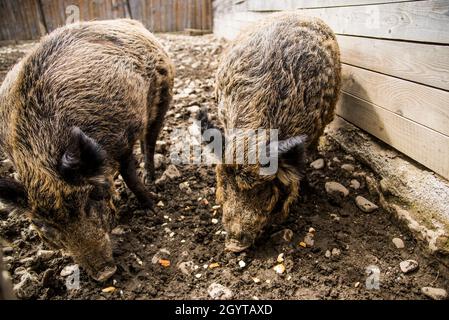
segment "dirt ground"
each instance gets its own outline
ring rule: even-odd
[[[215,207],[215,179],[213,166],[177,165],[180,174],[148,187],[155,194],[156,216],[150,215],[139,209],[135,198],[118,178],[116,184],[121,200],[117,205],[120,209],[120,218],[111,236],[114,244],[114,254],[118,268],[117,273],[105,283],[98,283],[88,278],[81,268],[80,289],[67,289],[61,271],[74,262],[60,252],[48,251],[24,217],[14,212],[0,211],[0,232],[7,270],[11,273],[16,293],[21,299],[211,299],[211,287],[213,283],[222,285],[222,297],[238,299],[426,299],[420,288],[427,286],[449,289],[447,269],[423,252],[408,232],[398,227],[382,209],[369,213],[362,212],[355,204],[355,197],[359,195],[376,202],[367,187],[366,177],[375,177],[368,169],[331,143],[327,143],[321,152],[309,155],[309,160],[324,159],[326,165],[321,169],[307,168],[312,190],[307,198],[299,201],[284,225],[272,226],[250,251],[238,254],[224,252],[224,234],[221,222],[221,209]],[[167,116],[160,143],[157,177],[161,176],[169,165],[170,134],[174,128],[188,128],[189,120],[201,108],[207,108],[213,121],[216,115],[216,107],[213,97],[214,72],[217,66],[217,59],[225,44],[208,35],[197,37],[178,35],[159,35],[164,45],[169,51],[177,67],[174,103]],[[30,44],[16,46],[0,47],[0,81],[4,77],[8,69],[30,48]],[[335,201],[327,193],[324,186],[327,181],[336,181],[347,187],[349,195],[341,201]],[[369,265],[379,269],[379,289],[367,289],[366,280],[377,276],[366,272]],[[405,273],[400,270],[400,261],[414,259],[420,264],[416,271]],[[313,247],[300,245],[310,228],[315,228]],[[289,228],[294,234],[289,243],[272,234]],[[393,242],[393,238],[403,239],[406,248],[398,249]],[[273,268],[279,264],[286,266],[284,273],[277,273]],[[360,188],[355,189],[349,185],[355,178],[360,184]],[[160,265],[160,259],[171,261],[169,266]],[[283,263],[276,262],[282,252]],[[6,174],[14,174],[11,168]]]

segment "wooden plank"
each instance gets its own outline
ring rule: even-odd
[[[277,0],[247,0],[248,5],[248,9],[252,11],[276,11],[289,10],[309,8],[320,8],[331,7],[350,6],[369,5],[376,4],[391,3],[406,2],[411,0],[322,0],[318,1],[302,0],[285,0],[281,1]]]
[[[337,36],[341,52],[341,56],[342,62],[379,72],[400,78],[424,84],[449,91],[449,46],[435,45],[383,40],[339,35],[341,36]]]
[[[34,0],[23,0],[13,1],[1,0],[0,22],[1,29],[0,32],[0,40],[24,40],[39,39],[46,31],[40,14],[39,3]]]
[[[411,121],[380,107],[343,92],[337,107],[337,114],[352,123],[368,132],[432,170],[441,175],[445,178],[449,180],[449,137]]]
[[[344,64],[342,67],[343,79],[342,90],[350,94],[382,107],[394,113],[446,135],[449,136],[449,92],[421,85],[408,81],[388,76],[360,68]]]
[[[336,33],[340,34],[375,37],[378,38],[449,44],[449,8],[449,1],[445,0],[429,0],[427,1],[405,2],[363,6],[335,7],[334,8],[312,9],[299,10],[298,12],[308,15],[319,17],[325,21]]]

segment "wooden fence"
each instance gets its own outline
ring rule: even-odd
[[[182,31],[186,28],[208,30],[212,29],[212,7],[211,0],[0,0],[0,40],[27,40],[36,39],[60,26],[66,24],[70,15],[74,14],[73,8],[79,8],[79,16],[81,21],[97,19],[131,18],[141,21],[150,30],[154,32],[167,32]]]
[[[290,0],[286,1],[268,0],[213,0],[214,18],[214,33],[229,39],[234,38],[242,28],[274,11],[295,10],[305,15],[321,17],[337,34],[342,56],[344,83],[337,111],[338,115],[375,136],[449,180],[449,14],[449,0],[404,1],[400,0]]]

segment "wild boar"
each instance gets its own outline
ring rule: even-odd
[[[9,72],[0,89],[0,146],[14,165],[20,181],[4,178],[0,180],[0,200],[26,212],[43,239],[53,247],[65,249],[95,279],[101,281],[111,276],[116,270],[108,234],[110,227],[109,221],[116,213],[111,199],[114,191],[112,179],[117,169],[125,182],[144,208],[151,208],[152,202],[143,182],[138,178],[133,147],[139,138],[144,152],[147,175],[153,175],[153,158],[156,141],[172,97],[174,67],[167,54],[153,35],[138,22],[131,20],[123,20],[88,22],[70,25],[58,29],[43,38],[38,45]]]
[[[227,232],[226,249],[236,252],[242,251],[251,246],[266,226],[273,223],[281,223],[287,216],[291,206],[298,197],[305,170],[304,161],[304,151],[311,146],[315,146],[325,127],[333,118],[341,81],[341,70],[339,48],[335,36],[330,28],[319,19],[305,17],[295,13],[284,13],[274,15],[266,20],[256,24],[241,34],[222,55],[216,78],[216,96],[218,103],[219,118],[227,139],[233,129],[278,129],[278,141],[269,141],[267,147],[278,146],[278,168],[273,174],[260,175],[261,164],[222,163],[216,166],[217,189],[216,195],[223,208],[223,224]],[[225,150],[232,148],[227,145]]]

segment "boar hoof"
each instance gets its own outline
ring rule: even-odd
[[[143,180],[144,184],[149,185],[151,183],[155,180],[155,173],[154,169],[145,168],[143,175]]]

